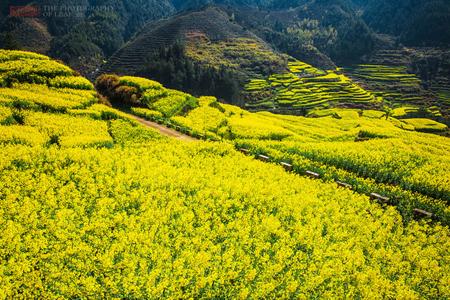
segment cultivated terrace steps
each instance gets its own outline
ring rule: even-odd
[[[289,63],[290,72],[283,74],[275,74],[266,79],[255,79],[250,81],[246,86],[246,108],[254,111],[267,109],[278,112],[288,112],[291,114],[304,114],[309,110],[320,107],[326,108],[331,105],[345,107],[354,105],[366,107],[375,105],[380,101],[376,96],[365,90],[353,82],[339,71],[323,71],[301,62],[297,61]]]

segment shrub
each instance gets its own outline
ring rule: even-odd
[[[136,105],[140,105],[139,97],[137,88],[128,86],[118,86],[114,91],[114,93],[112,99],[116,101],[119,101],[126,104]]]
[[[116,75],[103,74],[97,78],[95,83],[95,87],[99,93],[109,98],[112,98],[113,93],[112,93],[120,84],[120,77]]]

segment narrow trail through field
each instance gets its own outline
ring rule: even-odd
[[[166,127],[155,122],[149,121],[147,120],[132,114],[130,114],[130,116],[143,125],[157,130],[163,135],[170,137],[175,138],[179,140],[191,142],[197,140],[197,139],[181,133],[175,130]]]

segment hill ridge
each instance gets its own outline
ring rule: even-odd
[[[127,43],[112,56],[106,66],[101,69],[102,73],[115,72],[121,74],[125,74],[136,73],[142,65],[137,63],[142,63],[148,53],[152,51],[156,51],[161,47],[168,46],[176,41],[187,41],[186,33],[194,31],[203,31],[208,37],[212,41],[241,37],[245,37],[254,39],[263,44],[268,45],[258,37],[235,23],[229,22],[229,18],[227,14],[219,8],[214,6],[209,6],[201,10],[190,11],[179,14],[171,18],[149,23]],[[232,29],[224,31],[231,26]],[[222,26],[225,21],[227,26]]]

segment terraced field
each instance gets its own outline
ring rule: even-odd
[[[433,82],[431,86],[431,88],[436,95],[437,95],[441,111],[444,116],[447,116],[447,120],[449,118],[450,114],[450,83],[447,77],[437,77]]]
[[[297,61],[289,62],[289,68],[290,72],[283,74],[275,74],[265,79],[253,79],[246,86],[246,108],[253,110],[271,110],[275,112],[291,114],[305,113],[314,108],[327,108],[331,106],[374,107],[381,104],[382,100],[359,86],[338,71],[322,71],[302,62]]]
[[[397,108],[407,107],[407,113],[404,117],[413,114],[418,114],[421,109],[425,115],[437,118],[442,117],[442,112],[445,108],[442,102],[434,95],[430,92],[423,89],[421,79],[414,74],[409,73],[406,66],[391,66],[381,65],[365,64],[346,69],[346,72],[355,80],[379,97],[381,97],[390,105]]]
[[[365,64],[344,68],[345,73],[365,88],[382,97],[386,100],[386,104],[398,110],[396,116],[404,118],[415,117],[428,117],[449,124],[450,108],[448,97],[450,86],[448,78],[450,74],[449,56],[449,50],[433,48],[404,48],[391,50],[379,50],[367,59]]]
[[[285,70],[287,67],[288,56],[276,52],[265,44],[258,40],[247,38],[233,38],[221,41],[211,41],[205,36],[202,38],[189,38],[186,44],[186,55],[198,64],[209,67],[219,69],[224,68],[228,71],[232,70],[238,74],[242,74],[243,80],[260,77],[264,74],[269,74],[272,72]]]

